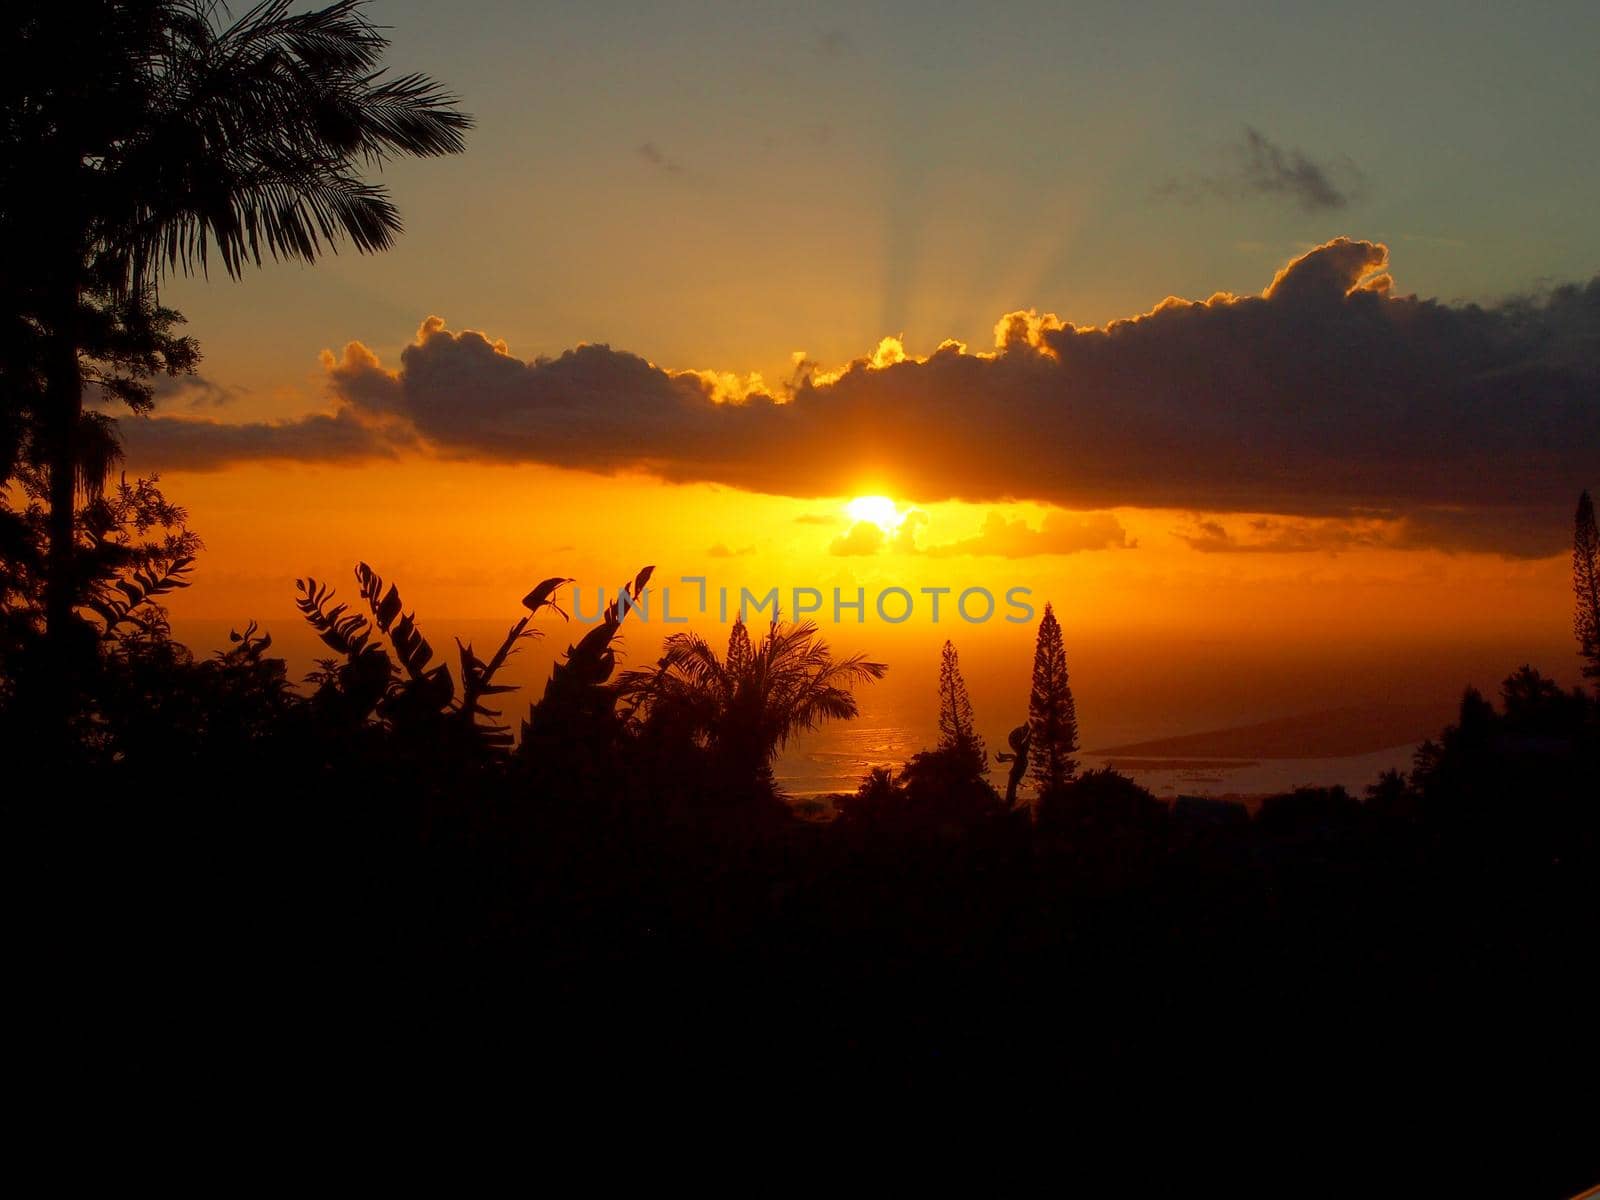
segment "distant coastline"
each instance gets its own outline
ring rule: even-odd
[[[1121,757],[1110,757],[1103,765],[1121,771],[1175,770],[1179,771],[1228,770],[1259,766],[1259,759],[1242,759],[1199,757],[1193,758],[1148,758],[1125,756]]]
[[[1351,758],[1418,743],[1438,730],[1452,715],[1451,705],[1434,703],[1423,705],[1372,705],[1341,707],[1250,724],[1111,746],[1086,752],[1094,756],[1146,768],[1176,769],[1225,766],[1245,767],[1264,759]]]

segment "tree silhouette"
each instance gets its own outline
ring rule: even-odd
[[[24,503],[18,512],[0,500],[0,721],[10,721],[17,745],[37,749],[41,740],[71,734],[81,745],[81,736],[99,717],[87,696],[121,668],[115,660],[131,642],[165,642],[170,631],[162,599],[189,585],[188,576],[202,542],[187,526],[187,512],[166,500],[154,476],[105,486],[96,473],[85,481],[90,496],[76,516],[71,600],[89,618],[74,622],[67,654],[46,654],[43,639],[47,513],[40,503],[46,486],[38,469],[24,461],[15,476]],[[41,711],[44,696],[70,702],[70,710]],[[108,434],[105,446],[116,449]]]
[[[362,725],[374,714],[382,724],[411,743],[428,745],[438,757],[464,757],[475,751],[504,751],[513,744],[509,726],[499,722],[500,712],[484,703],[489,697],[509,693],[514,687],[495,683],[493,678],[523,641],[543,635],[529,625],[546,608],[566,618],[554,596],[569,579],[554,576],[542,582],[522,600],[528,614],[515,622],[487,661],[478,656],[471,645],[456,639],[460,663],[460,691],[446,663],[434,661],[434,649],[421,631],[414,613],[405,613],[400,591],[363,562],[355,570],[359,593],[368,608],[366,615],[334,601],[333,588],[311,576],[296,581],[296,606],[324,644],[344,658],[326,660],[310,680],[320,685],[315,700],[321,713],[347,728]]]
[[[973,708],[959,666],[958,656],[952,642],[946,640],[942,651],[939,684],[940,706],[938,750],[961,762],[970,762],[975,773],[981,775],[986,772],[986,753],[983,741],[975,732]]]
[[[80,297],[77,326],[80,340],[78,362],[81,389],[105,405],[124,405],[138,414],[153,409],[155,377],[191,374],[201,357],[195,340],[177,333],[184,320],[181,314],[159,304],[146,289],[121,295],[106,286],[87,288]],[[49,337],[33,310],[33,301],[17,271],[0,274],[0,445],[0,480],[20,479],[43,500],[49,493],[51,445],[43,399]],[[114,421],[104,411],[83,411],[77,428],[76,491],[91,500],[100,494],[121,454]]]
[[[655,568],[649,564],[621,584],[599,619],[553,666],[543,694],[521,726],[522,738],[519,755],[526,769],[570,798],[580,794],[590,797],[616,783],[613,775],[616,744],[625,723],[617,708],[622,686],[611,681],[618,661],[615,641],[629,612],[640,602]],[[532,612],[547,604],[554,589],[571,580],[560,578],[545,581],[522,601]]]
[[[1579,653],[1585,659],[1584,676],[1595,681],[1596,688],[1600,691],[1600,534],[1597,530],[1594,505],[1586,489],[1580,497],[1576,513],[1573,555],[1573,582],[1575,597],[1574,631],[1579,643]]]
[[[114,418],[98,408],[77,413],[69,472],[55,470],[61,435],[42,403],[49,337],[32,314],[24,280],[10,271],[0,273],[0,302],[6,306],[0,345],[0,484],[14,484],[10,497],[0,493],[0,553],[7,561],[7,574],[26,573],[27,586],[0,585],[0,591],[26,591],[25,608],[11,612],[13,634],[30,639],[44,631],[51,601],[89,620],[75,621],[70,632],[58,622],[49,648],[55,661],[32,679],[46,690],[33,694],[28,707],[43,736],[53,721],[60,722],[72,692],[95,665],[89,661],[95,641],[89,628],[95,615],[105,620],[103,588],[117,584],[116,553],[108,551],[108,539],[126,524],[140,525],[139,532],[161,523],[147,504],[129,505],[127,487],[107,489],[122,455]],[[155,303],[147,291],[118,295],[101,286],[82,293],[77,319],[80,342],[76,364],[80,389],[104,405],[122,404],[139,413],[152,409],[155,377],[191,374],[200,356],[194,340],[177,334],[182,315]],[[56,481],[64,478],[73,520],[65,524],[70,541],[63,543],[53,532],[57,512],[51,500]],[[143,501],[160,496],[151,477],[130,485]],[[119,604],[122,598],[112,591],[108,602]]]
[[[673,723],[704,744],[736,790],[772,791],[771,762],[793,734],[829,720],[854,718],[859,712],[852,686],[882,678],[888,667],[859,655],[837,660],[812,622],[784,623],[775,618],[759,643],[753,642],[741,618],[734,623],[725,657],[720,657],[698,633],[677,633],[666,639],[663,656],[655,669],[627,672],[618,683],[621,693],[632,698],[643,719]]]
[[[1058,790],[1075,776],[1078,764],[1073,756],[1078,748],[1078,733],[1075,706],[1070,686],[1060,627],[1051,605],[1047,602],[1039,628],[1033,670],[1029,707],[1031,775],[1042,795]]]
[[[394,156],[458,153],[470,121],[436,83],[417,73],[388,78],[379,65],[388,40],[363,13],[364,0],[344,0],[319,10],[291,14],[289,0],[266,0],[225,25],[225,8],[207,0],[108,0],[72,5],[26,0],[14,16],[8,69],[0,86],[0,233],[8,250],[7,300],[38,332],[38,442],[49,465],[50,543],[45,620],[55,642],[72,619],[71,582],[75,487],[82,456],[84,357],[93,342],[94,296],[145,296],[167,270],[205,270],[213,246],[230,276],[263,258],[313,260],[345,240],[364,253],[389,247],[402,223],[385,189],[364,179],[361,172]]]

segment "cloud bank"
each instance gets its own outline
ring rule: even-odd
[[[1134,507],[1387,523],[1391,542],[1518,555],[1554,554],[1566,544],[1572,499],[1600,466],[1600,280],[1485,308],[1396,295],[1385,245],[1338,238],[1288,263],[1260,295],[1165,300],[1148,313],[1103,327],[1076,326],[1048,313],[1014,312],[999,321],[994,349],[975,353],[952,341],[921,358],[891,339],[839,371],[825,373],[798,355],[796,380],[783,390],[716,372],[672,371],[606,345],[582,345],[551,358],[518,359],[505,344],[430,317],[392,369],[357,342],[324,359],[335,412],[277,424],[234,425],[167,418],[125,422],[131,460],[173,469],[214,467],[251,459],[362,460],[417,448],[448,459],[551,465],[603,473],[638,470],[672,482],[712,482],[764,493],[810,498],[853,494],[865,477],[889,481],[910,502],[1028,500],[1079,511]]]

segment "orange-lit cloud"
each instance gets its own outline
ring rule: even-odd
[[[583,345],[551,358],[519,359],[501,342],[430,319],[392,370],[358,342],[325,363],[336,412],[285,424],[238,426],[167,419],[127,423],[132,460],[194,468],[256,458],[368,458],[417,445],[438,458],[546,464],[601,473],[638,470],[672,482],[701,481],[796,497],[851,495],[870,477],[912,502],[1028,500],[1074,510],[1141,508],[1389,521],[1399,533],[1382,544],[1436,545],[1532,556],[1561,550],[1572,495],[1593,483],[1600,414],[1600,280],[1493,307],[1457,306],[1395,294],[1384,245],[1338,238],[1288,263],[1260,296],[1169,299],[1142,316],[1101,327],[1077,327],[1050,314],[1011,313],[998,323],[995,350],[975,353],[952,341],[921,357],[892,337],[838,372],[824,372],[797,355],[795,382],[772,395],[757,378],[709,371],[672,371],[604,345]],[[849,530],[839,544],[861,554],[873,534]]]
[[[1338,552],[1391,545],[1393,522],[1290,519],[1259,517],[1244,522],[1245,532],[1241,535],[1222,521],[1198,517],[1190,528],[1175,531],[1175,535],[1192,549],[1207,553],[1275,553]]]
[[[927,521],[927,515],[919,510],[907,513],[892,531],[884,528],[881,523],[868,519],[856,520],[846,532],[833,539],[829,547],[829,553],[836,556],[861,556],[877,554],[881,549],[910,554],[919,553],[916,543],[917,532]]]
[[[1047,555],[1064,555],[1104,549],[1132,549],[1138,545],[1116,517],[1108,513],[1071,514],[1054,510],[1045,515],[1039,529],[1034,529],[1023,518],[1009,519],[997,511],[988,513],[979,532],[970,538],[927,547],[924,552],[933,557],[948,557],[964,555],[1001,557],[1013,559]]]

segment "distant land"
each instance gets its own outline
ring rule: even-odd
[[[1259,760],[1235,759],[1226,759],[1209,756],[1185,759],[1118,757],[1105,764],[1119,770],[1170,771],[1193,771],[1205,769],[1238,769],[1257,766]]]
[[[1435,735],[1454,717],[1454,705],[1435,703],[1423,705],[1363,705],[1324,710],[1252,724],[1112,746],[1090,752],[1097,756],[1150,759],[1293,759],[1350,757],[1415,743]]]

